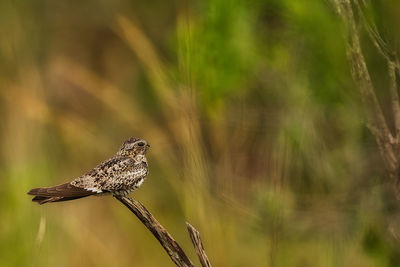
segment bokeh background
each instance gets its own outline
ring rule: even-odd
[[[25,192],[34,187],[55,185],[75,178],[115,153],[125,139],[132,136],[145,138],[152,145],[148,155],[150,174],[146,182],[132,196],[143,203],[173,235],[195,263],[199,266],[184,223],[189,220],[200,232],[209,257],[214,266],[400,266],[399,202],[393,194],[374,140],[365,125],[358,91],[351,78],[347,60],[342,26],[330,1],[310,0],[304,1],[278,0],[132,1],[126,0],[52,1],[0,0],[0,266],[174,266],[155,239],[131,213],[112,197],[80,199],[76,201],[40,206],[32,202]],[[372,1],[370,15],[395,46],[399,35],[400,2],[394,0]],[[383,108],[387,107],[387,80],[385,63],[365,37],[363,47]]]

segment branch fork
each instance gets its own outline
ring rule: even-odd
[[[129,197],[116,195],[114,197],[127,207],[147,228],[154,236],[159,242],[167,253],[171,259],[177,266],[182,267],[193,267],[195,266],[188,257],[180,246],[168,232],[155,218],[145,206],[139,202]],[[199,258],[202,267],[211,267],[211,264],[205,252],[204,247],[200,238],[200,234],[193,226],[188,223],[186,223],[188,231],[192,241],[194,247]]]
[[[349,57],[353,78],[356,82],[359,89],[366,116],[367,126],[370,131],[375,138],[384,163],[390,177],[395,185],[396,194],[400,199],[400,178],[399,174],[400,166],[400,103],[398,91],[398,81],[397,79],[400,75],[399,61],[395,52],[380,35],[375,24],[367,20],[363,10],[365,2],[357,0],[332,0],[340,16],[347,27],[348,32],[347,45],[347,53]],[[391,116],[393,120],[394,131],[391,130],[384,115],[376,94],[376,89],[373,85],[361,47],[359,29],[359,25],[364,26],[370,39],[379,52],[385,59],[387,63],[389,83],[388,91],[390,96]],[[355,10],[361,22],[361,25],[357,24],[354,14]]]

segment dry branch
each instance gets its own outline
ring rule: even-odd
[[[176,241],[172,237],[168,232],[155,218],[147,209],[146,207],[139,202],[132,199],[128,197],[116,196],[114,197],[124,204],[131,212],[135,214],[138,218],[151,232],[156,238],[163,247],[170,257],[175,264],[180,267],[194,267],[193,263],[190,260]]]
[[[374,22],[368,21],[364,13],[363,6],[357,1],[359,0],[354,0],[354,4],[356,8],[370,39],[376,48],[379,53],[384,57],[387,63],[388,69],[388,74],[390,82],[389,90],[395,129],[395,134],[396,142],[399,142],[400,134],[400,102],[398,93],[397,84],[396,73],[399,65],[398,60],[396,53],[393,49],[390,49],[390,45],[382,38]]]
[[[197,254],[200,262],[203,267],[211,267],[211,264],[205,252],[205,250],[200,237],[200,233],[190,224],[187,222],[186,221],[187,228],[193,244]]]
[[[380,35],[375,26],[367,22],[360,5],[357,0],[333,0],[339,14],[347,27],[348,33],[348,41],[347,51],[350,61],[353,77],[359,87],[360,93],[364,106],[368,127],[375,138],[382,157],[389,174],[395,184],[399,184],[399,178],[400,157],[399,153],[400,133],[400,107],[396,77],[396,74],[399,70],[399,64],[395,53],[390,51],[389,47]],[[394,121],[395,134],[390,131],[375,93],[375,89],[372,82],[362,50],[360,42],[360,37],[353,10],[354,5],[364,23],[368,34],[371,40],[378,50],[379,53],[387,60],[390,83],[388,90],[391,98],[392,114]],[[396,192],[399,193],[399,187]]]

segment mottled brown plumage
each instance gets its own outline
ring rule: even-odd
[[[32,200],[41,204],[52,202],[66,201],[80,198],[92,195],[102,195],[108,193],[125,196],[140,186],[148,174],[148,166],[145,154],[149,147],[145,140],[136,138],[130,138],[124,142],[122,146],[115,156],[105,161],[87,173],[70,182],[52,187],[40,188],[36,188],[29,191],[28,194],[36,196]]]

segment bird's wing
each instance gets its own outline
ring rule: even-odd
[[[118,190],[123,190],[130,189],[136,186],[140,186],[140,182],[145,178],[148,173],[147,163],[135,164],[135,161],[129,157],[114,157],[104,162],[86,174],[74,180],[71,184],[77,187],[83,188],[91,192],[100,193]]]
[[[96,193],[102,193],[105,191],[109,191],[108,185],[111,180],[117,179],[131,167],[134,163],[134,159],[127,157],[114,157],[102,163],[87,173],[79,177],[70,183],[73,185]]]
[[[51,187],[35,188],[29,191],[28,194],[36,196],[31,200],[40,204],[43,204],[51,202],[55,202],[64,201],[82,198],[91,195],[96,194],[96,193],[74,186],[69,183],[65,183],[57,186]]]
[[[82,188],[76,187],[70,184],[71,183],[66,183],[64,184],[63,184],[51,187],[47,187],[37,188],[32,189],[27,193],[30,195],[40,196],[45,197],[79,197],[88,196],[94,194],[93,192],[90,192]]]

